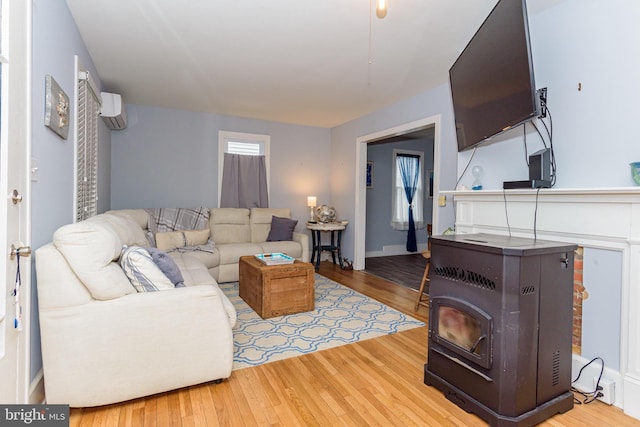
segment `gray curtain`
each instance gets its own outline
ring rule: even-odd
[[[222,183],[220,207],[243,208],[251,208],[258,207],[265,208],[269,207],[268,199],[265,156],[256,156],[232,154],[224,153],[224,159]]]

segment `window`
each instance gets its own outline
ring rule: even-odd
[[[225,153],[244,155],[249,155],[253,156],[264,155],[264,144],[259,142],[244,142],[228,140],[227,139]]]
[[[269,191],[269,152],[270,136],[266,135],[219,131],[219,207],[238,207],[242,208],[263,207],[268,207]]]
[[[76,56],[77,88],[76,149],[75,194],[75,221],[81,221],[97,214],[97,208],[98,196],[97,192],[98,160],[98,120],[101,102],[98,90],[89,73],[78,62]]]
[[[393,159],[392,208],[392,216],[391,225],[394,230],[409,230],[409,207],[402,178],[400,165],[401,157],[405,159],[409,158],[413,160],[418,173],[413,201],[413,216],[416,229],[425,228],[423,210],[424,212],[424,166],[423,153],[418,151],[400,150],[394,150],[393,155]]]

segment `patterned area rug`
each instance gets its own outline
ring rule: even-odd
[[[424,323],[402,313],[377,301],[321,276],[315,274],[315,311],[263,319],[239,297],[238,283],[224,283],[219,286],[235,306],[238,316],[238,320],[234,328],[234,355],[233,370],[245,368],[368,339],[390,334],[424,325]]]

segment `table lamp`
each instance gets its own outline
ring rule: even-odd
[[[314,208],[316,207],[317,201],[316,196],[308,196],[307,199],[307,205],[310,209],[310,221],[314,221]]]

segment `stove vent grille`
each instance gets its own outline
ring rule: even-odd
[[[443,278],[464,283],[487,290],[495,291],[496,287],[496,282],[476,272],[457,267],[437,267],[433,270],[435,275]]]

